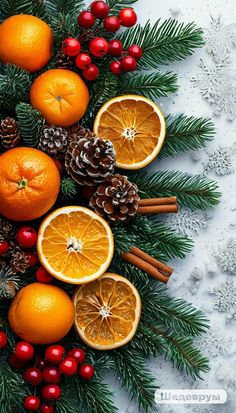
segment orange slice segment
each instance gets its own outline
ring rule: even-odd
[[[37,247],[39,258],[42,264],[48,272],[57,278],[68,283],[79,284],[83,284],[94,280],[102,275],[107,269],[112,259],[114,247],[113,236],[111,229],[105,220],[89,209],[79,206],[68,206],[56,210],[44,219],[39,229]]]
[[[75,293],[73,299],[76,313],[75,318],[75,327],[82,340],[89,346],[99,350],[107,350],[116,348],[127,344],[133,337],[137,329],[141,312],[141,300],[137,290],[130,281],[119,275],[110,273],[106,273],[99,279],[89,284],[84,285],[78,288]]]
[[[158,106],[150,100],[142,96],[130,95],[115,97],[102,106],[95,119],[94,126],[94,133],[103,139],[112,141],[116,152],[116,164],[119,168],[136,170],[146,166],[154,160],[160,151],[165,139],[166,129],[165,118]]]

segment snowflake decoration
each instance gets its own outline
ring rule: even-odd
[[[232,308],[236,306],[236,288],[234,283],[232,279],[227,279],[225,282],[221,283],[218,287],[214,287],[210,292],[210,294],[214,295],[214,308],[218,310],[216,311],[222,312],[226,312]]]
[[[198,234],[202,228],[203,229],[204,229],[208,227],[207,219],[208,221],[208,219],[206,215],[203,211],[197,210],[193,211],[188,208],[183,207],[179,210],[178,214],[172,214],[172,216],[169,216],[165,218],[170,226],[179,233],[182,234],[190,236],[194,234],[192,233]]]
[[[233,152],[231,148],[221,147],[217,148],[213,153],[208,153],[208,159],[205,165],[205,171],[210,171],[214,170],[217,175],[223,176],[231,173],[235,171],[234,170],[232,159],[232,154]]]
[[[230,274],[236,274],[236,241],[233,239],[229,239],[225,246],[220,246],[218,249],[217,253],[214,254],[215,256],[216,261],[221,270]]]
[[[212,104],[216,104],[216,97],[219,85],[222,80],[223,76],[223,65],[221,64],[213,66],[214,65],[207,64],[201,59],[199,66],[201,70],[192,80],[195,86],[199,88],[202,95],[204,99],[208,100]]]
[[[221,327],[218,323],[212,323],[211,327],[205,334],[200,337],[195,339],[195,343],[203,353],[207,355],[210,359],[218,357],[220,353],[221,354],[227,355],[231,352],[232,348],[233,341],[232,337],[226,337],[224,332]]]
[[[225,363],[223,364],[219,364],[216,370],[216,378],[223,386],[226,390],[232,389],[236,387],[235,374],[234,368],[233,370],[232,367],[231,363]]]
[[[213,55],[214,61],[218,62],[222,61],[222,56],[223,58],[231,53],[231,49],[236,43],[236,25],[234,24],[227,25],[227,26],[223,24],[220,16],[217,18],[211,18],[210,27],[205,30],[205,34],[206,50],[209,54]]]

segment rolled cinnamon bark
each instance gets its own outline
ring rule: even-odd
[[[156,268],[160,271],[164,273],[163,275],[168,276],[168,277],[172,274],[173,270],[171,267],[157,260],[140,249],[134,246],[133,246],[130,251],[133,254],[150,264]]]
[[[178,211],[178,205],[176,204],[169,204],[167,205],[162,205],[144,206],[139,206],[137,210],[137,213],[140,214],[146,214],[165,213],[177,213]]]
[[[139,204],[140,208],[142,206],[148,206],[161,205],[176,204],[177,202],[177,197],[175,196],[171,197],[167,197],[157,198],[141,199],[140,198]]]
[[[130,252],[131,253],[123,253],[122,256],[123,260],[137,267],[145,272],[154,278],[165,283],[167,283],[169,279],[170,278],[165,275],[161,274],[157,269],[157,268],[141,258]]]

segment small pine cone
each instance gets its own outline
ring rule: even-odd
[[[2,147],[6,149],[10,149],[15,147],[19,144],[20,140],[20,134],[18,125],[15,119],[13,118],[8,117],[1,121],[0,126],[0,140]]]
[[[80,128],[78,132],[76,140],[71,140],[65,157],[65,167],[69,175],[80,185],[92,186],[102,182],[109,176],[113,174],[115,162],[115,151],[112,142],[103,140],[99,138],[88,129]]]
[[[54,156],[62,155],[66,152],[68,143],[68,132],[65,128],[54,126],[56,125],[48,125],[43,128],[42,134],[40,138],[39,144],[39,148],[43,151],[48,153],[49,155]]]
[[[0,217],[0,241],[1,243],[4,239],[8,240],[12,238],[14,234],[14,229],[12,224],[8,221]]]
[[[69,142],[73,141],[77,141],[80,137],[89,137],[96,136],[88,129],[84,128],[78,124],[74,124],[68,129],[69,135]]]
[[[136,184],[129,182],[128,177],[117,174],[110,177],[98,187],[95,193],[92,197],[90,201],[90,206],[94,209],[97,214],[102,216],[106,218],[111,221],[116,222],[123,221],[129,217],[134,216],[137,211],[140,198],[138,194],[138,189]]]
[[[18,289],[18,283],[20,280],[18,276],[15,276],[11,268],[12,267],[7,266],[5,262],[1,260],[0,261],[0,298],[13,299],[16,294],[16,289]]]
[[[56,60],[56,67],[59,69],[72,69],[74,65],[74,59],[71,57],[67,55],[61,51],[57,53]]]
[[[29,267],[29,262],[27,257],[24,252],[19,247],[15,246],[16,247],[11,248],[11,255],[12,257],[10,261],[10,266],[14,274],[19,272],[24,274]]]

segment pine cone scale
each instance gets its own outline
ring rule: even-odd
[[[18,125],[15,119],[14,118],[6,117],[8,118],[2,120],[0,124],[0,141],[2,145],[2,147],[6,149],[10,149],[15,147],[19,144],[20,140],[20,133]]]

